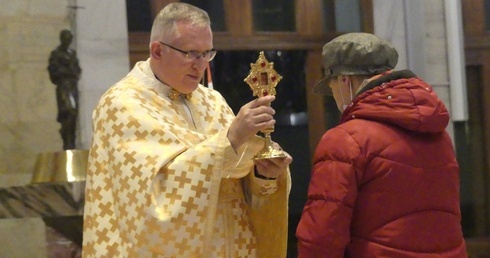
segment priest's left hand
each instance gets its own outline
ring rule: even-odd
[[[272,178],[276,178],[283,174],[286,169],[292,161],[292,157],[288,153],[281,149],[277,143],[274,143],[274,148],[283,151],[286,156],[285,158],[262,159],[255,160],[255,165],[257,169],[257,173],[263,177]]]

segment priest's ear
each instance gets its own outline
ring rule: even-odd
[[[162,44],[158,41],[154,41],[150,43],[150,53],[151,57],[157,59],[161,58],[162,50]]]

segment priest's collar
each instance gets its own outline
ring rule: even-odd
[[[175,100],[179,98],[180,97],[184,97],[188,100],[192,97],[192,93],[188,93],[188,94],[181,93],[176,90],[175,89],[170,87],[169,91],[168,91],[167,95],[171,100]]]
[[[172,100],[175,100],[179,98],[180,97],[182,97],[188,100],[192,97],[192,93],[185,94],[178,91],[173,88],[167,84],[162,81],[154,74],[155,78],[165,86],[164,89],[168,98]]]

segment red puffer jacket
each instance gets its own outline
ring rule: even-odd
[[[325,133],[316,149],[308,196],[297,231],[299,257],[319,258],[324,257],[387,257],[391,258],[414,257],[467,257],[460,221],[459,184],[459,168],[450,138],[445,129],[449,120],[449,114],[442,101],[438,99],[432,88],[407,70],[390,73],[370,82],[355,98],[342,115],[341,124]]]

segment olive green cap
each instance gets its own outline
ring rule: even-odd
[[[398,61],[398,53],[392,44],[388,41],[380,38],[375,35],[368,33],[348,33],[337,37],[324,45],[322,53],[323,65],[325,72],[325,77],[313,87],[313,93],[317,94],[328,95],[332,94],[331,88],[328,85],[330,78],[341,75],[372,75],[379,74],[388,70],[394,69]]]

